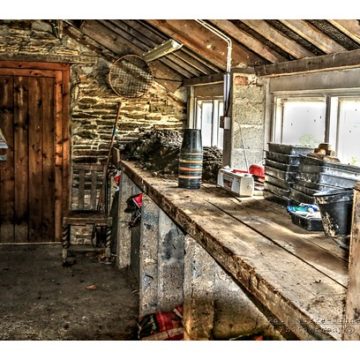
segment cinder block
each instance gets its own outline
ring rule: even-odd
[[[246,147],[246,149],[253,150],[262,150],[264,145],[264,129],[262,126],[248,125],[239,124],[234,121],[233,138],[233,149]]]
[[[245,169],[246,168],[246,164],[244,151],[242,148],[232,149],[232,153],[231,166],[237,168],[241,169]],[[249,165],[254,164],[262,164],[264,155],[262,150],[251,150],[247,149],[246,154],[248,162]]]

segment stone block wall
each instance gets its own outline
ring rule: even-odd
[[[71,63],[71,110],[70,114],[72,139],[72,160],[78,162],[97,162],[102,157],[107,155],[113,125],[116,115],[118,101],[122,102],[121,120],[118,126],[117,141],[126,142],[134,139],[141,130],[155,127],[163,129],[183,129],[186,119],[186,106],[184,99],[176,96],[154,81],[148,92],[142,97],[138,99],[127,99],[117,96],[111,89],[107,81],[110,63],[96,53],[64,33],[61,39],[54,35],[54,30],[51,24],[45,21],[24,21],[2,20],[0,24],[0,59],[28,61],[43,61]]]
[[[70,63],[71,85],[70,91],[71,97],[70,112],[71,158],[73,162],[90,163],[100,162],[108,153],[113,126],[117,111],[119,101],[122,101],[121,115],[116,134],[116,142],[125,143],[137,138],[138,134],[144,130],[153,128],[166,129],[181,129],[185,126],[186,118],[186,105],[182,89],[178,90],[176,96],[154,81],[149,90],[143,97],[136,99],[128,99],[117,96],[111,89],[107,81],[110,62],[76,40],[66,34],[59,38],[55,36],[56,32],[49,22],[37,20],[31,21],[0,20],[0,60],[36,61],[47,62]],[[86,228],[74,228],[72,238],[74,243],[90,243],[91,227]],[[76,196],[71,203],[76,206]]]
[[[245,169],[246,165],[244,152],[246,152],[249,165],[256,163],[261,164],[263,159],[264,141],[265,107],[265,88],[259,78],[252,74],[233,73],[233,80],[232,103],[232,125],[233,123],[232,135],[231,166],[238,168]]]

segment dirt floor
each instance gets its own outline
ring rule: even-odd
[[[114,266],[100,263],[96,253],[77,253],[75,265],[68,267],[63,267],[61,261],[61,247],[52,245],[32,246],[19,246],[0,246],[0,340],[116,340],[135,339],[137,330],[138,300],[133,285],[133,281],[125,271],[119,271]],[[95,285],[92,290],[86,288],[91,285]]]

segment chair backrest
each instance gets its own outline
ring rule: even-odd
[[[101,192],[103,193],[104,205],[100,210],[107,213],[108,209],[108,178],[104,183],[104,177],[105,165],[101,164],[74,163],[72,167],[71,210],[98,210],[98,204]]]

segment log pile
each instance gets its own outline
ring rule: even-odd
[[[152,130],[142,134],[138,139],[127,144],[121,152],[122,159],[137,161],[143,169],[151,171],[154,175],[166,177],[176,177],[178,173],[178,163],[180,150],[182,142],[182,134],[180,131],[168,130]],[[203,181],[216,182],[218,170],[222,165],[222,151],[215,147],[203,147]]]

